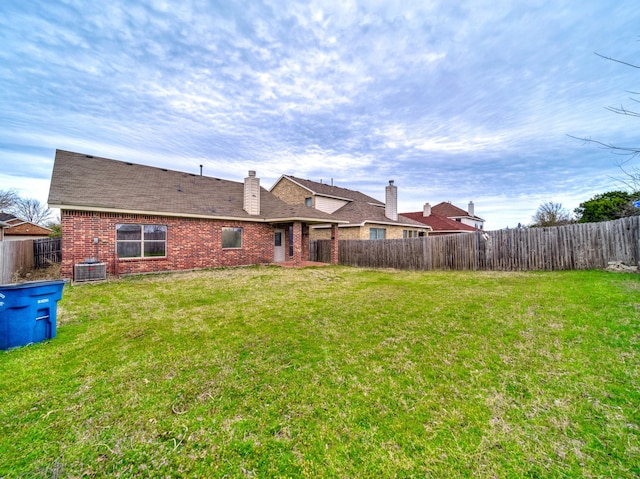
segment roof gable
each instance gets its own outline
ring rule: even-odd
[[[295,177],[290,175],[283,175],[280,180],[285,179],[293,182],[305,188],[313,194],[351,201],[360,201],[384,206],[384,203],[374,198],[355,190],[353,190],[336,186]]]
[[[475,215],[471,215],[466,211],[456,206],[449,202],[442,202],[430,208],[433,215],[434,214],[448,218],[465,217],[480,221],[484,221],[483,219]]]
[[[46,227],[41,226],[30,222],[20,220],[15,222],[7,222],[9,226],[5,228],[5,236],[47,236],[52,233],[52,230]]]

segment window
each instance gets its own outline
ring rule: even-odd
[[[311,197],[307,197],[306,199],[305,197],[305,205],[309,207],[312,207],[312,199]]]
[[[117,255],[122,258],[159,257],[166,257],[166,247],[167,225],[117,224],[116,231]]]
[[[227,227],[222,229],[222,249],[237,249],[242,248],[242,228],[233,228]]]
[[[414,230],[403,230],[403,239],[411,238],[415,238],[418,237],[418,231]]]
[[[370,238],[371,240],[380,239],[385,239],[386,235],[386,229],[382,228],[370,228]]]

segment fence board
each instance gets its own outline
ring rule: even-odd
[[[609,262],[618,261],[630,265],[640,265],[640,215],[602,223],[574,224],[565,226],[492,231],[467,234],[432,236],[399,240],[339,240],[339,264],[364,267],[424,270],[486,270],[509,271],[538,270],[605,269]],[[330,240],[317,240],[311,250],[316,253],[311,259],[317,261],[330,262]]]
[[[8,283],[12,281],[14,273],[21,269],[32,269],[34,265],[33,240],[19,240],[17,241],[0,241],[0,284],[4,283]]]

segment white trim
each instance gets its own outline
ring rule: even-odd
[[[69,204],[59,205],[50,203],[49,208],[57,208],[61,210],[67,210],[124,214],[155,216],[162,216],[184,218],[191,218],[208,219],[228,221],[255,222],[256,223],[277,223],[298,221],[309,223],[348,223],[344,220],[332,220],[313,218],[298,217],[276,218],[258,218],[254,217],[248,218],[229,216],[218,216],[183,213],[156,211],[132,210],[100,207],[82,206]]]
[[[337,225],[341,228],[356,227],[364,227],[368,224],[373,224],[411,228],[421,230],[433,231],[432,227],[428,225],[421,225],[398,223],[393,223],[381,221],[369,220],[365,220],[364,222],[355,224],[356,223],[343,224],[345,223]],[[313,226],[314,229],[329,228],[331,225],[323,224]]]

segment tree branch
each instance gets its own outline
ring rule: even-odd
[[[623,147],[614,145],[610,143],[606,143],[596,140],[588,138],[578,137],[571,135],[566,135],[572,138],[582,141],[585,143],[591,143],[599,145],[604,149],[608,149],[612,151],[612,153],[623,155],[627,155],[632,157],[640,155],[640,148],[632,147]]]
[[[626,62],[610,57],[594,52],[596,55],[604,59],[612,61],[626,65],[631,67],[640,69],[640,66],[636,65]]]

